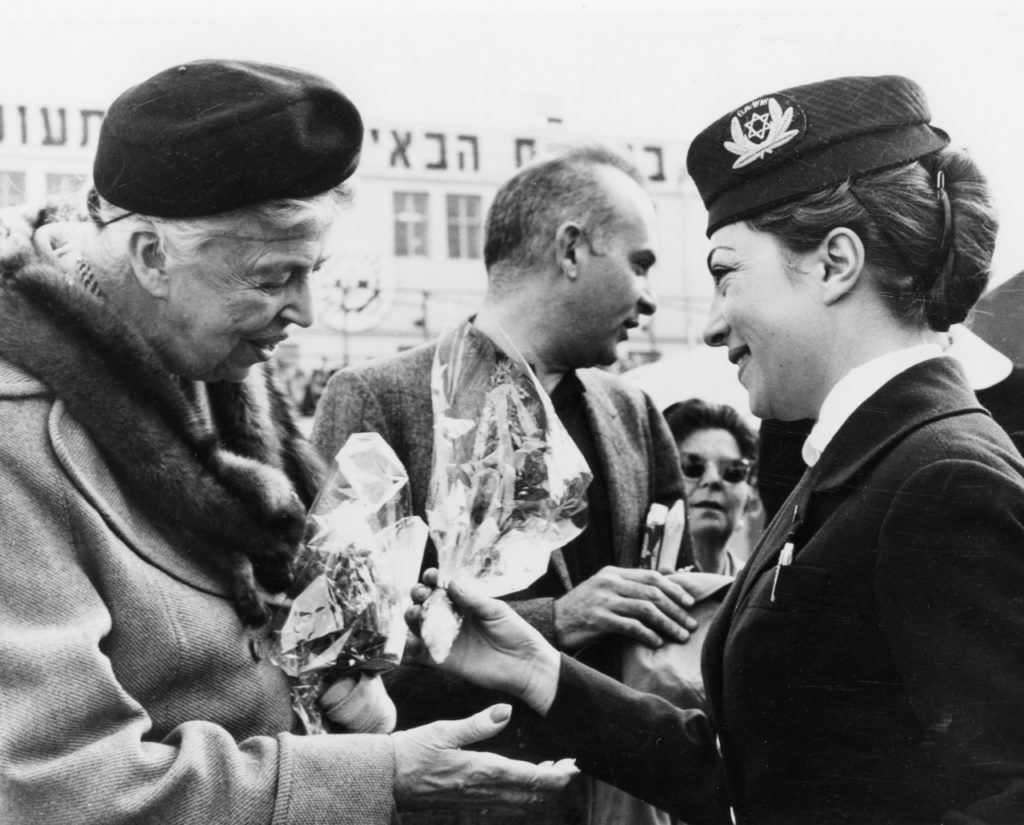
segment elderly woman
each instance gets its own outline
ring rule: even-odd
[[[702,664],[710,711],[681,710],[603,679],[550,649],[501,605],[457,584],[449,588],[469,618],[446,667],[486,685],[510,690],[529,703],[552,750],[578,756],[584,769],[692,822],[740,823],[963,823],[1024,821],[1024,551],[1024,464],[1007,437],[975,400],[957,363],[929,340],[964,317],[985,285],[996,229],[984,180],[970,158],[934,128],[920,87],[903,77],[841,78],[760,96],[730,112],[698,135],[689,152],[688,167],[709,210],[710,268],[716,290],[704,339],[728,350],[758,416],[817,420],[803,450],[808,469],[733,585],[707,636]]]
[[[335,85],[305,72],[254,63],[203,61],[172,68],[123,93],[106,114],[95,162],[95,189],[88,222],[60,222],[53,213],[6,215],[0,231],[0,530],[0,821],[7,823],[389,823],[396,806],[522,803],[565,785],[568,773],[458,749],[502,729],[510,708],[498,705],[471,719],[390,735],[297,736],[285,674],[258,653],[269,595],[286,589],[306,510],[321,478],[321,465],[297,432],[269,364],[291,326],[311,324],[310,283],[325,260],[327,237],[358,158],[363,130],[358,112]]]

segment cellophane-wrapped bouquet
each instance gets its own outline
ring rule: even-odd
[[[443,662],[458,631],[459,619],[442,586],[458,576],[476,579],[488,595],[497,596],[523,590],[547,571],[551,553],[580,533],[586,524],[586,489],[592,477],[585,460],[556,415],[549,399],[531,370],[506,337],[497,342],[501,350],[468,323],[443,335],[436,352],[432,372],[432,400],[434,419],[434,453],[426,517],[438,555],[440,586],[426,602],[421,633],[433,660]]]
[[[422,519],[412,516],[407,473],[398,458],[377,432],[352,434],[335,458],[333,470],[307,515],[305,541],[296,562],[296,581],[289,592],[290,600],[277,611],[270,640],[270,658],[292,677],[292,702],[308,733],[323,733],[324,726],[318,701],[325,688],[338,677],[380,673],[400,662],[406,638],[404,612],[411,603],[410,590],[417,580],[428,530]]]

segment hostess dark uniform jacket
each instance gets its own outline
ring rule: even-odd
[[[890,381],[854,412],[784,505],[724,602],[705,642],[703,668],[711,719],[626,690],[564,659],[559,693],[539,732],[555,752],[578,756],[581,767],[681,816],[689,823],[728,821],[727,804],[739,823],[913,823],[1024,822],[1024,468],[1019,452],[978,404],[952,359],[938,358],[918,364]],[[788,539],[796,549],[791,565],[778,567],[780,551]],[[593,721],[598,705],[604,722],[597,730]]]

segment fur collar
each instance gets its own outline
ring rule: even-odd
[[[33,236],[45,214],[0,222],[0,355],[44,381],[88,432],[133,502],[150,518],[182,536],[182,549],[221,572],[230,582],[239,614],[248,625],[263,624],[268,613],[258,586],[275,593],[286,589],[291,579],[291,561],[302,538],[305,514],[322,480],[323,465],[296,428],[286,399],[275,384],[271,368],[255,368],[244,383],[184,383],[164,371],[155,351],[96,294],[63,270],[51,256],[37,251]],[[196,402],[205,392],[213,427]]]

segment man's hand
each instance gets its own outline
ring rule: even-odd
[[[435,808],[492,808],[519,809],[541,803],[565,786],[578,771],[571,759],[537,765],[484,752],[461,750],[462,746],[492,737],[505,727],[512,713],[509,705],[496,705],[465,720],[439,722],[392,734],[395,753],[394,797],[399,811]]]
[[[620,635],[653,648],[660,647],[664,641],[685,642],[697,625],[687,612],[694,600],[686,590],[662,574],[654,571],[607,566],[554,602],[554,618],[556,639],[561,649],[572,650],[581,648],[606,635]]]

